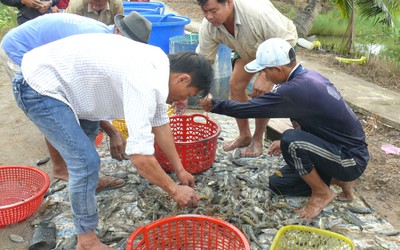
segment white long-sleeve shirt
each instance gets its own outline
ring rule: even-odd
[[[108,120],[118,118],[125,118],[129,134],[126,149],[126,154],[137,154],[150,155],[154,153],[154,136],[151,132],[152,127],[160,126],[168,123],[166,100],[168,95],[169,87],[169,59],[160,48],[136,42],[118,35],[108,34],[83,34],[65,38],[37,48],[25,54],[22,61],[21,69],[27,83],[40,94],[52,97],[61,101],[70,106],[78,119],[97,120]]]

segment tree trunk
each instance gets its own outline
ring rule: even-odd
[[[355,19],[355,5],[354,0],[352,0],[352,8],[351,15],[348,21],[349,21],[346,31],[345,35],[343,38],[342,44],[341,47],[341,52],[344,53],[350,53],[353,43],[354,39]]]
[[[301,12],[297,13],[296,17],[293,20],[294,23],[297,29],[298,35],[300,37],[307,37],[307,36],[311,29],[316,18],[319,14],[322,8],[322,7],[326,0],[310,0],[308,4]]]

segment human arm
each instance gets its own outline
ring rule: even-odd
[[[110,6],[112,3],[111,11],[112,9],[113,15],[114,16],[118,14],[119,14],[123,15],[124,13],[123,5],[121,0],[116,0],[114,1],[110,1]]]
[[[1,3],[8,6],[15,7],[19,8],[25,5],[26,6],[37,9],[44,7],[44,3],[42,1],[38,0],[0,0]]]
[[[70,0],[70,1],[66,10],[66,13],[70,13],[79,15],[84,16],[84,9],[83,2],[79,0]]]
[[[140,175],[147,179],[150,182],[160,187],[165,191],[181,206],[197,206],[197,203],[200,197],[191,187],[184,185],[179,185],[172,180],[165,172],[161,167],[153,155],[131,155],[130,158],[132,163],[137,169]]]
[[[100,126],[103,131],[107,133],[107,134],[110,138],[110,151],[112,158],[122,161],[121,160],[127,159],[127,156],[125,152],[125,144],[124,139],[117,129],[108,121],[106,121],[102,120],[101,122],[100,120]]]
[[[181,184],[189,186],[193,188],[195,184],[195,180],[193,176],[185,170],[182,164],[177,151],[176,150],[171,128],[169,124],[165,124],[165,125],[153,128],[153,132],[155,136],[155,140],[162,151],[167,157],[169,161],[174,169],[174,171],[178,178]]]
[[[237,118],[269,118],[273,117],[267,116],[262,110],[263,108],[261,103],[257,104],[253,103],[255,99],[253,99],[247,102],[241,102],[229,100],[204,98],[199,102],[203,110],[210,112],[229,116]]]
[[[212,65],[215,61],[215,58],[217,54],[218,50],[219,43],[215,41],[212,37],[210,33],[210,29],[212,29],[212,28],[208,21],[204,18],[200,27],[199,34],[199,44],[196,49],[196,53],[203,55]]]
[[[266,73],[264,71],[260,71],[259,75],[258,76],[254,82],[252,88],[251,97],[253,98],[264,94],[268,92],[273,89],[274,84],[266,77]]]

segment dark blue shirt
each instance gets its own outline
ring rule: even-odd
[[[306,131],[330,143],[334,144],[343,148],[350,152],[359,164],[366,166],[369,158],[367,147],[365,140],[365,134],[357,117],[341,96],[332,83],[325,77],[314,71],[305,69],[300,65],[291,75],[288,81],[280,84],[268,93],[243,103],[229,100],[213,99],[213,106],[210,112],[231,116],[237,118],[290,118],[292,122],[298,124],[303,131]]]

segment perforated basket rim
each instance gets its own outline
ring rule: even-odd
[[[172,120],[180,118],[184,118],[187,120],[191,119],[192,121],[196,117],[201,117],[205,119],[206,119],[206,121],[211,123],[217,127],[215,134],[209,137],[200,140],[195,142],[203,142],[214,139],[214,138],[219,136],[221,132],[221,128],[219,124],[215,122],[207,116],[206,116],[202,114],[199,114],[195,113],[197,114],[187,115],[173,115],[169,117],[169,123],[171,123],[171,119]],[[127,132],[126,122],[125,119],[116,119],[112,120],[112,125],[117,128],[120,133],[119,126],[125,126]],[[183,145],[195,143],[191,141],[188,142],[174,142]]]
[[[231,229],[240,239],[243,243],[245,250],[250,250],[250,246],[248,241],[244,233],[240,231],[237,227],[232,224],[220,219],[214,217],[195,214],[185,214],[183,215],[170,216],[159,219],[144,226],[138,228],[128,237],[126,245],[126,249],[132,249],[131,247],[133,244],[136,237],[141,234],[145,235],[151,229],[156,228],[169,223],[173,222],[190,220],[201,221],[205,221],[213,223],[223,227]]]
[[[283,234],[289,231],[294,230],[304,231],[327,235],[328,236],[339,239],[347,243],[351,248],[353,250],[355,249],[355,246],[353,242],[347,237],[343,235],[330,231],[317,228],[299,225],[287,225],[278,230],[278,231],[271,245],[270,250],[274,250],[277,249],[278,244],[280,241]]]
[[[197,117],[201,117],[205,119],[207,120],[205,121],[212,123],[212,124],[217,126],[216,132],[213,135],[206,138],[200,139],[199,141],[177,142],[175,141],[176,144],[183,145],[191,144],[196,143],[200,143],[208,141],[214,139],[219,136],[221,132],[221,128],[219,124],[215,122],[207,116],[200,114],[194,114],[190,115],[175,115],[170,117],[170,124],[172,119],[185,118],[186,120],[190,120],[190,117],[194,122],[194,118]],[[172,130],[171,128],[171,131],[173,134]]]
[[[20,202],[13,204],[0,206],[0,210],[7,210],[11,209],[16,208],[24,204],[30,203],[31,201],[36,199],[41,196],[46,192],[50,185],[50,179],[46,172],[40,169],[34,167],[28,166],[0,166],[0,172],[4,170],[11,169],[21,169],[35,172],[40,174],[45,179],[43,187],[34,195],[31,197],[27,199],[22,202]]]

